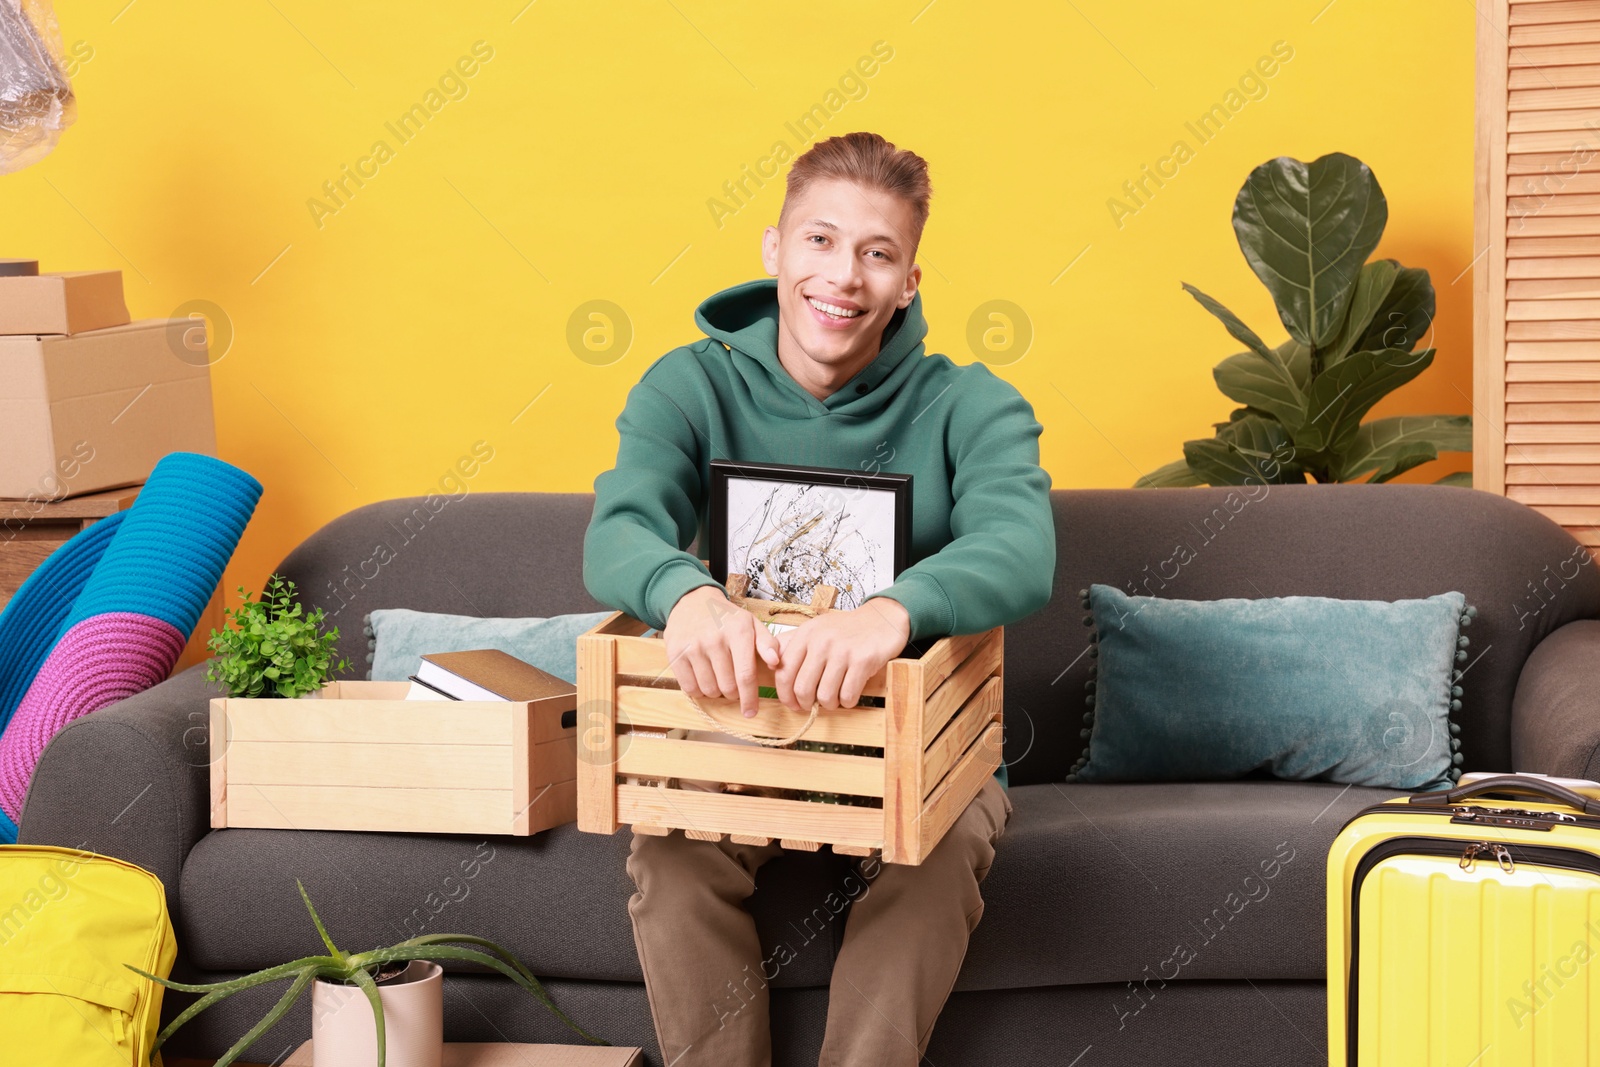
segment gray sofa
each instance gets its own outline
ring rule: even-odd
[[[1396,600],[1460,588],[1478,609],[1460,714],[1465,768],[1600,777],[1600,576],[1570,535],[1528,508],[1484,492],[1443,486],[1305,486],[1263,489],[1053,490],[1059,565],[1049,606],[1007,628],[1006,745],[1014,813],[982,892],[987,906],[926,1057],[942,1067],[1030,1063],[1237,1065],[1309,1064],[1325,1060],[1324,865],[1328,844],[1351,813],[1395,791],[1267,779],[1184,784],[1065,784],[1062,779],[1080,752],[1087,640],[1077,590],[1097,581],[1162,596],[1202,599],[1300,594]],[[137,861],[164,880],[180,944],[179,979],[216,980],[321,950],[293,885],[302,879],[341,946],[361,949],[421,932],[460,931],[493,937],[518,952],[577,1020],[615,1043],[640,1045],[660,1065],[628,917],[627,830],[606,838],[564,826],[528,839],[208,828],[206,700],[216,693],[200,666],[67,727],[44,753],[21,820],[22,841],[85,847]],[[587,494],[473,493],[430,511],[420,498],[372,503],[333,521],[292,552],[279,569],[341,629],[341,650],[362,663],[361,614],[378,606],[509,617],[600,610],[581,583],[581,544],[593,502]],[[763,868],[751,903],[766,954],[785,938],[797,957],[772,983],[775,1064],[815,1064],[823,1032],[830,967],[849,913],[824,923],[821,903],[849,862],[826,850],[786,854]],[[561,1041],[573,1036],[527,996],[493,974],[451,972],[445,987],[449,1039]],[[216,1056],[266,1010],[278,985],[209,1009],[169,1046],[176,1055]],[[267,1062],[309,1035],[309,997],[253,1049],[249,1058]],[[190,997],[168,994],[167,1019]]]

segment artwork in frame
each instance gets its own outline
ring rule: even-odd
[[[846,469],[712,459],[710,466],[709,534],[711,574],[725,585],[731,573],[749,576],[748,595],[766,601],[809,603],[814,587],[823,583],[837,588],[836,609],[857,608],[868,596],[889,586],[909,564],[912,493],[912,475],[879,472],[871,474]]]

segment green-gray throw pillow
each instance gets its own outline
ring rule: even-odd
[[[418,669],[423,654],[493,648],[505,652],[576,685],[576,638],[613,613],[608,611],[563,615],[547,618],[485,618],[401,609],[376,609],[363,618],[368,644],[368,677],[374,680],[404,680]]]
[[[1461,707],[1460,679],[1469,639],[1459,632],[1477,614],[1460,591],[1391,602],[1303,596],[1198,601],[1129,595],[1111,586],[1096,584],[1083,592],[1094,657],[1082,735],[1089,739],[1089,752],[1075,763],[1066,781],[1097,782],[1231,780],[1260,771],[1281,779],[1326,781],[1421,791],[1447,789],[1461,774],[1459,727],[1449,716]]]

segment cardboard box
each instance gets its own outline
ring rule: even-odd
[[[576,691],[527,702],[405,700],[409,681],[333,681],[312,698],[213,698],[210,703],[211,826],[231,827],[527,835],[576,819]]]
[[[215,456],[216,443],[208,365],[177,341],[195,328],[193,321],[158,319],[71,335],[0,336],[0,499],[60,499],[143,482],[165,454],[181,450]]]
[[[131,318],[125,304],[121,271],[53,272],[30,276],[0,276],[0,335],[45,334],[68,335],[128,324]]]
[[[444,1042],[441,1067],[643,1067],[642,1051],[637,1047],[551,1044]],[[282,1061],[281,1067],[313,1067],[313,1042],[303,1043],[288,1059]]]
[[[818,714],[803,740],[883,750],[882,756],[747,745],[704,739],[705,721],[676,683],[661,635],[645,636],[648,625],[619,611],[578,637],[578,697],[585,752],[578,766],[578,829],[610,835],[626,823],[637,833],[664,835],[679,827],[689,838],[764,844],[776,839],[787,849],[816,850],[826,842],[837,854],[868,855],[881,848],[882,862],[920,865],[996,770],[1002,759],[1004,629],[940,638],[921,657],[899,656],[865,682],[861,695],[885,698],[884,706],[861,706]],[[761,697],[755,718],[742,718],[736,697],[700,700],[700,707],[719,721],[751,734],[775,739],[793,737],[808,719],[773,698]],[[848,804],[764,796],[747,791],[761,787],[862,797],[866,803]],[[672,779],[715,779],[747,790],[715,793],[671,786]],[[767,622],[772,604],[744,597],[736,601]],[[773,671],[757,659],[757,685],[775,686]],[[664,728],[696,731],[689,737],[655,736]],[[632,784],[629,778],[657,780],[659,785]]]

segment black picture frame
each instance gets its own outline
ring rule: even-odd
[[[709,462],[710,478],[708,509],[709,559],[712,576],[725,586],[728,578],[730,517],[729,512],[729,488],[731,480],[768,482],[807,487],[824,487],[845,491],[891,492],[893,512],[892,531],[875,530],[876,535],[891,542],[892,576],[889,581],[844,599],[853,606],[888,585],[910,565],[912,510],[912,475],[886,472],[869,473],[850,469],[788,464],[749,462],[715,458]],[[752,583],[752,595],[765,599],[786,599]],[[799,597],[800,603],[809,601],[809,594]]]

